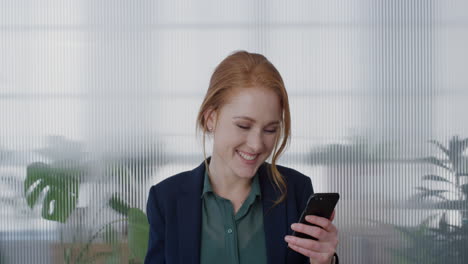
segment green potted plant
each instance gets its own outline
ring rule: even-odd
[[[93,234],[85,241],[69,244],[61,243],[60,247],[62,251],[59,261],[69,263],[92,263],[111,262],[119,258],[126,258],[131,263],[142,263],[146,252],[149,231],[149,227],[145,213],[140,209],[132,207],[115,193],[105,204],[120,214],[121,218],[109,222],[96,228]],[[48,220],[66,224],[72,214],[76,210],[79,198],[79,191],[89,170],[87,162],[80,162],[81,158],[75,155],[75,160],[57,160],[49,163],[41,162],[35,162],[27,166],[26,178],[24,182],[24,191],[26,202],[31,209],[38,205],[42,205],[41,217]],[[126,223],[127,229],[126,237],[119,241],[114,226],[121,222]],[[113,162],[125,167],[125,162],[118,160]],[[105,245],[99,245],[98,240],[103,240]],[[130,256],[124,256],[127,250]],[[98,246],[102,250],[95,250]]]
[[[409,244],[409,246],[401,249],[394,250],[395,256],[399,263],[461,263],[468,260],[468,251],[465,249],[468,244],[468,184],[465,177],[468,177],[468,160],[464,153],[468,146],[468,138],[464,139],[455,136],[450,139],[448,146],[445,146],[439,142],[434,140],[429,141],[432,145],[436,146],[442,157],[431,156],[421,160],[441,169],[444,173],[440,175],[436,174],[429,174],[422,176],[421,181],[434,184],[430,187],[422,186],[417,187],[418,193],[412,198],[419,201],[422,209],[436,210],[442,210],[442,213],[433,215],[424,221],[418,227],[396,227],[404,236]],[[461,216],[461,225],[452,225],[447,222],[447,212],[453,210],[458,211]],[[437,221],[435,225],[431,225],[432,221]]]

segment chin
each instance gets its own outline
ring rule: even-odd
[[[257,172],[258,169],[263,162],[256,164],[246,167],[241,166],[234,170],[239,177],[244,178],[253,178]]]

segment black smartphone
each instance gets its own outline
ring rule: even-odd
[[[339,199],[339,193],[313,193],[309,198],[306,207],[302,213],[298,222],[304,224],[313,225],[305,220],[306,215],[314,215],[330,219],[334,209]],[[317,239],[306,234],[294,231],[292,235],[302,238],[306,238],[310,239],[317,240]]]

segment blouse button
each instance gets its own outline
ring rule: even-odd
[[[228,230],[227,228],[227,233],[230,234],[232,233],[232,229],[230,227]]]

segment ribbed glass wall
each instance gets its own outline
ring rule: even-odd
[[[284,78],[290,97],[292,120],[292,142],[279,163],[294,168],[311,177],[315,192],[339,192],[341,196],[335,219],[340,238],[338,254],[342,263],[468,263],[468,123],[466,118],[468,99],[468,1],[404,0],[302,1],[53,1],[1,0],[0,8],[0,263],[143,263],[148,233],[145,209],[149,187],[178,172],[194,168],[203,161],[201,139],[195,135],[195,118],[215,66],[232,51],[241,50],[262,53],[276,65]]]

